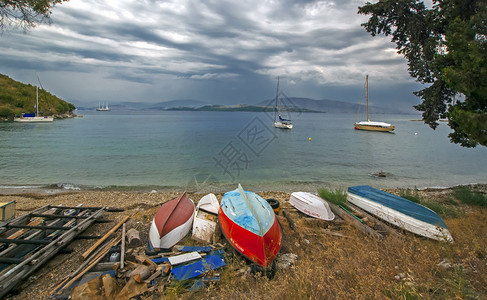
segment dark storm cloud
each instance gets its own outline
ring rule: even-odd
[[[392,44],[386,38],[372,37],[359,25],[368,19],[357,14],[357,7],[363,5],[363,1],[259,1],[195,1],[191,0],[157,1],[122,0],[118,1],[72,0],[55,7],[52,17],[54,24],[38,26],[26,34],[14,32],[0,36],[0,72],[25,82],[35,70],[52,80],[54,92],[65,98],[83,101],[106,99],[111,101],[146,100],[158,101],[187,98],[194,98],[216,103],[258,102],[273,96],[277,75],[282,76],[284,88],[288,95],[323,99],[350,100],[352,87],[361,88],[365,74],[370,74],[378,83],[376,88],[387,92],[396,84],[409,98],[414,81],[408,77],[405,60],[396,54]],[[79,85],[90,86],[82,90]]]

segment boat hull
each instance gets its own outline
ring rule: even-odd
[[[274,122],[274,126],[275,128],[286,129],[292,129],[293,127],[293,125],[289,123],[278,122]]]
[[[223,234],[230,244],[240,253],[251,261],[265,268],[269,267],[280,250],[282,243],[282,234],[281,229],[274,212],[270,206],[266,201],[256,194],[251,192],[245,192],[237,190],[226,193],[223,197],[219,213],[219,223]],[[244,193],[246,196],[240,196]]]
[[[208,243],[211,243],[213,239],[217,225],[217,216],[219,209],[219,204],[217,199],[214,194],[208,194],[203,197],[198,203],[196,207],[196,211],[194,216],[192,232],[192,236],[195,240]]]
[[[14,118],[14,122],[24,122],[28,123],[39,122],[51,122],[55,119],[52,117],[45,116],[47,117],[30,117]]]
[[[384,132],[390,132],[394,131],[395,127],[394,126],[389,124],[383,125],[379,125],[365,124],[355,123],[355,127],[353,127],[357,130],[375,131]],[[380,122],[375,122],[378,123]]]
[[[192,226],[195,210],[193,201],[187,197],[185,193],[181,196],[171,200],[163,204],[154,217],[152,222],[149,234],[149,241],[151,248],[158,250],[159,249],[167,249],[172,247],[188,234]]]
[[[349,202],[376,216],[381,219],[403,229],[418,235],[432,239],[452,242],[453,239],[446,225],[441,218],[433,211],[423,206],[398,196],[381,191],[368,186],[357,186],[348,188],[347,198]]]
[[[328,221],[334,220],[335,216],[331,210],[327,202],[319,197],[309,193],[303,192],[295,192],[291,194],[289,203],[294,207],[305,214],[312,217]]]

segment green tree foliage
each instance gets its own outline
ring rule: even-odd
[[[13,119],[14,115],[18,115],[22,113],[36,113],[36,87],[32,85],[18,82],[5,75],[0,74],[0,118]],[[43,89],[39,87],[39,111],[41,115],[62,114],[74,111],[77,108],[72,104],[60,99]]]
[[[449,118],[449,126],[454,130],[449,136],[451,141],[466,147],[474,147],[480,144],[487,147],[487,0],[433,0],[433,8],[427,9],[422,1],[412,0],[381,0],[374,4],[368,2],[358,10],[360,14],[371,15],[370,20],[362,25],[372,36],[380,34],[391,36],[396,48],[408,61],[410,75],[428,87],[414,93],[422,99],[422,103],[414,107],[422,112],[423,120],[434,129],[438,126],[438,118]]]
[[[29,27],[33,27],[37,24],[51,20],[49,19],[52,12],[52,8],[57,4],[64,2],[69,0],[0,0],[0,30],[2,30],[8,25],[14,25],[26,29]]]

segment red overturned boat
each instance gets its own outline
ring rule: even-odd
[[[192,226],[195,209],[194,202],[184,194],[163,204],[156,213],[152,222],[149,234],[149,247],[155,250],[171,248],[187,235]]]
[[[276,216],[273,210],[266,200],[254,193],[249,191],[244,191],[239,183],[238,189],[225,193],[222,199],[219,214],[219,221],[223,234],[229,242],[237,251],[250,260],[265,268],[269,267],[280,250],[282,243],[282,232]]]

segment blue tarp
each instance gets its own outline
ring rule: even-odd
[[[222,267],[226,265],[219,255],[208,255],[203,259],[193,263],[178,267],[172,269],[172,274],[180,281],[200,276],[209,271]]]
[[[153,262],[157,264],[160,264],[165,262],[169,262],[168,258],[166,257],[162,257],[164,258],[156,258],[152,259],[152,263]]]
[[[34,117],[37,115],[34,113],[25,113],[21,115],[23,115],[23,117]]]
[[[177,249],[176,250],[184,252],[195,252],[193,251],[202,252],[209,252],[211,251],[211,247],[209,246],[177,246],[173,248]]]
[[[427,223],[447,229],[447,226],[438,214],[426,207],[401,197],[382,191],[366,185],[361,186],[348,187],[348,192],[359,196],[397,211],[405,215],[409,216]]]

